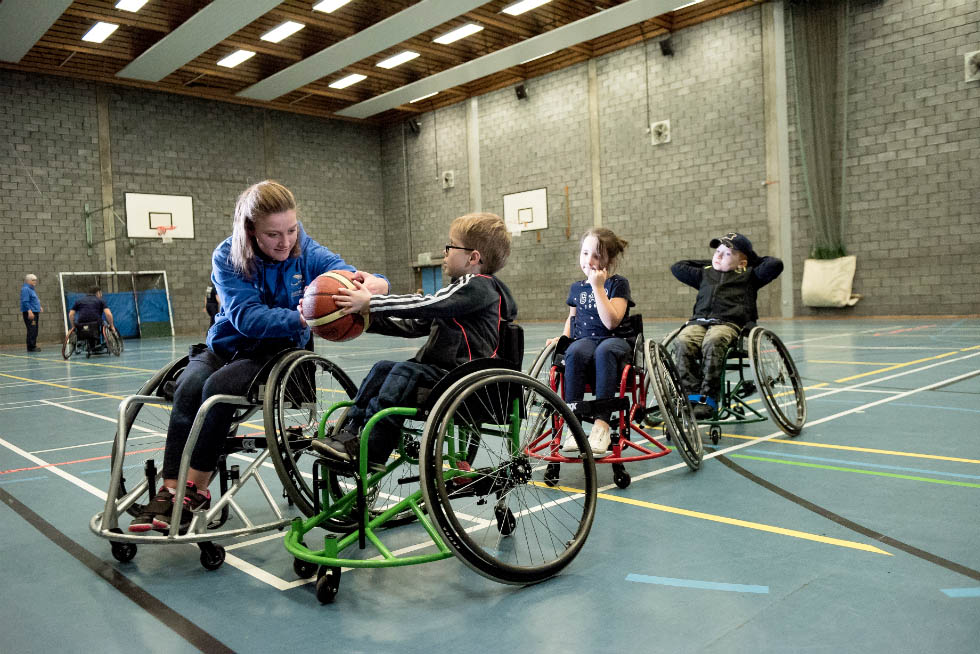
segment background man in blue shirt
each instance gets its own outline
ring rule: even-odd
[[[41,350],[36,344],[38,332],[39,315],[42,310],[41,304],[35,289],[38,279],[36,275],[28,273],[25,277],[20,296],[20,306],[27,331],[26,345],[28,352],[36,352]]]

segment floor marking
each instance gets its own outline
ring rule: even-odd
[[[980,598],[980,587],[976,587],[974,588],[963,588],[941,589],[941,592],[952,598]]]
[[[895,364],[884,368],[834,380],[835,383],[842,383],[875,374],[882,373],[920,363],[952,356],[958,353],[958,351],[950,351],[942,354],[923,358],[899,364]]]
[[[612,501],[700,519],[752,529],[765,532],[789,536],[797,538],[890,556],[891,554],[872,545],[811,534],[806,532],[769,525],[674,507],[621,496],[598,493],[598,497]]]
[[[848,361],[824,360],[808,359],[805,363],[824,364],[857,365],[882,366],[891,366],[904,365],[899,363],[881,362],[862,362]]]
[[[744,454],[732,454],[731,458],[738,458],[810,468],[847,472],[866,475],[894,478],[946,485],[980,488],[980,483],[963,482],[950,480],[945,480],[868,470],[796,461],[788,461],[766,457],[762,457]]]
[[[769,594],[769,586],[735,584],[663,577],[642,575],[632,573],[627,575],[626,581],[691,588],[732,592],[740,592]]]
[[[905,328],[901,328],[886,332],[878,332],[872,335],[877,337],[879,336],[907,332],[912,331],[916,331],[926,329],[933,328],[937,326],[935,323],[930,325],[925,325]]]
[[[108,398],[120,400],[125,398],[122,396],[92,391],[87,389],[77,388],[73,387],[46,381],[37,380],[11,375],[4,373],[0,373],[0,376],[23,381],[31,382],[36,384],[54,387]]]
[[[816,457],[780,452],[775,452],[767,450],[764,452],[770,456],[783,457],[787,457],[833,463],[839,463],[883,469],[897,470],[907,472],[914,472],[946,476],[959,477],[980,480],[980,475],[974,475],[962,473],[945,472],[933,470],[911,468],[881,464],[868,463],[852,460],[845,460],[821,457]]]
[[[61,363],[69,365],[86,366],[101,367],[122,370],[128,370],[153,374],[156,370],[136,368],[111,364],[106,364],[95,362],[80,361],[70,362],[64,359],[41,357],[29,357],[25,355],[13,355],[0,353],[0,356],[15,358],[24,358],[53,363]]]
[[[842,445],[802,441],[789,438],[773,438],[766,441],[771,443],[790,444],[798,446],[878,454],[893,456],[928,459],[944,461],[980,464],[980,460],[957,457],[910,452]],[[724,437],[743,440],[757,440],[758,437],[723,433]]]
[[[842,526],[899,550],[915,557],[975,580],[980,580],[980,572],[936,555],[875,531],[790,492],[762,478],[739,465],[726,456],[720,456],[718,461],[738,474],[766,489],[810,511]]]

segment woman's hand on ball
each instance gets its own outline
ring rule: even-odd
[[[337,294],[332,296],[335,303],[341,310],[343,314],[360,313],[368,312],[372,293],[367,286],[359,281],[355,278],[353,281],[355,289],[339,288]]]
[[[389,282],[378,276],[362,271],[355,271],[353,279],[355,282],[359,282],[364,285],[371,294],[376,294],[383,295],[389,293],[390,287]]]

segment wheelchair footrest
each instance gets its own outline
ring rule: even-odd
[[[586,400],[570,403],[568,405],[580,420],[590,420],[600,413],[616,413],[622,411],[629,411],[630,407],[630,399],[627,397],[618,397],[616,398]]]

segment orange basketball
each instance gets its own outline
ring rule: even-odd
[[[350,340],[360,335],[367,326],[363,317],[358,314],[343,315],[331,297],[341,288],[355,288],[352,280],[354,273],[343,270],[333,270],[319,276],[306,288],[303,300],[303,316],[313,333],[322,338],[336,342]]]

